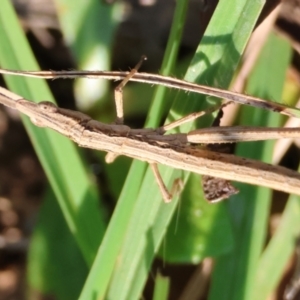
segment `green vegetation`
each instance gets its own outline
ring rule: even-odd
[[[37,128],[24,117],[24,122],[49,181],[50,186],[46,194],[30,249],[28,267],[28,279],[31,286],[43,292],[54,294],[60,299],[140,299],[153,260],[158,253],[166,262],[195,264],[207,257],[214,257],[216,262],[213,271],[209,299],[265,299],[276,287],[294,247],[295,240],[300,228],[300,217],[299,197],[289,197],[279,228],[266,247],[266,240],[272,193],[269,189],[239,184],[241,192],[229,201],[215,205],[209,205],[203,198],[198,176],[160,166],[161,174],[167,186],[171,187],[174,179],[181,177],[186,186],[180,198],[173,199],[172,203],[167,205],[163,201],[150,169],[145,163],[133,161],[124,183],[114,179],[112,173],[117,168],[108,169],[109,183],[121,192],[112,216],[108,222],[105,217],[107,212],[87,171],[88,167],[78,150],[71,142],[55,133]],[[237,0],[221,0],[191,61],[185,75],[185,80],[224,88],[228,88],[236,72],[243,53],[265,1]],[[111,51],[112,37],[116,23],[113,8],[91,1],[56,1],[63,33],[80,65],[93,60],[89,55],[95,55],[95,49],[101,48],[108,58]],[[287,42],[271,34],[267,41],[248,81],[246,92],[263,98],[281,101],[285,79],[285,74],[290,62],[291,50]],[[37,65],[8,0],[2,0],[0,14],[0,66],[4,68],[26,70],[38,70]],[[168,120],[176,119],[191,112],[203,110],[219,100],[203,96],[182,93],[178,93],[175,100],[166,100],[166,89],[159,87],[155,90],[146,125],[152,127],[158,126],[165,111],[169,111]],[[178,1],[161,71],[163,75],[173,74],[188,3],[183,1]],[[41,80],[6,76],[5,80],[11,90],[33,101],[53,100],[45,83]],[[243,106],[240,116],[240,123],[256,126],[279,126],[283,123],[281,115]],[[273,141],[240,145],[236,151],[238,155],[271,162]],[[166,294],[173,284],[158,274],[153,299],[167,299]],[[105,22],[106,34],[95,33],[92,24],[100,19]],[[76,20],[76,24],[84,24],[85,20],[89,20],[88,24],[75,29],[69,28],[69,19]],[[211,125],[211,118],[205,118],[197,123],[198,127]],[[182,130],[187,131],[194,125],[188,123]],[[57,244],[57,236],[64,244],[62,248]]]

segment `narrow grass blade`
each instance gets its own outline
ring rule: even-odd
[[[25,117],[23,117],[24,123],[48,178],[54,191],[68,225],[78,244],[88,265],[91,265],[104,231],[104,224],[98,202],[98,195],[95,188],[91,184],[86,172],[85,167],[74,146],[70,141],[54,132],[37,128]],[[24,70],[33,69],[39,69],[33,57],[18,21],[11,6],[11,2],[7,0],[1,1],[0,20],[0,37],[1,41],[0,54],[0,63],[2,67],[7,68]],[[45,82],[41,80],[37,81],[27,78],[9,77],[5,77],[8,87],[13,91],[33,101],[39,101],[43,100],[54,101]]]
[[[219,257],[217,261],[213,276],[212,286],[209,299],[254,299],[255,286],[258,263],[265,242],[267,231],[267,222],[270,208],[271,192],[269,189],[245,185],[240,185],[240,194],[234,197],[229,206],[234,223],[235,240],[236,242],[233,250],[230,254]],[[249,81],[247,92],[263,98],[268,97],[279,100],[281,99],[286,70],[290,60],[291,54],[289,46],[286,42],[271,35],[271,36],[264,48]],[[244,108],[241,116],[241,120],[244,125],[267,126],[280,126],[280,116],[278,115],[256,110],[252,108]],[[243,156],[258,159],[267,162],[271,162],[273,142],[269,141],[265,142],[241,144],[238,147],[237,154]],[[275,48],[279,51],[276,54],[271,50]],[[278,60],[278,53],[280,53],[280,60]],[[272,72],[272,76],[268,75]],[[259,297],[257,299],[264,299]]]
[[[225,205],[212,205],[205,200],[201,188],[199,176],[191,174],[182,193],[177,213],[173,217],[170,223],[159,253],[161,259],[169,263],[180,264],[196,264],[202,261],[205,257],[210,256],[217,257],[232,250],[234,243],[231,222],[226,209]]]
[[[118,262],[115,266],[114,274],[107,297],[111,299],[137,299],[140,295],[155,253],[159,246],[176,207],[178,199],[174,199],[172,204],[167,206],[162,201],[161,196],[155,183],[151,171],[147,170],[137,200],[131,189],[137,190],[136,186],[137,178],[135,172],[136,165],[134,162],[121,197],[118,204],[126,206],[122,202],[131,203],[130,208],[134,210],[130,216],[130,225],[125,224],[126,235],[122,235],[120,241],[124,241],[122,249],[118,254]],[[185,79],[223,87],[227,87],[253,28],[256,20],[265,1],[254,2],[250,1],[220,1],[200,47],[196,53]],[[193,96],[189,95],[189,101],[178,99],[172,111],[172,117],[176,118],[191,111],[201,110],[205,106],[198,106],[201,101]],[[165,168],[160,168],[164,181],[170,186],[174,179],[180,177],[186,181],[188,175]],[[97,294],[102,298],[105,294]],[[136,205],[131,208],[134,200]]]
[[[267,299],[275,289],[286,268],[288,262],[295,248],[297,238],[299,238],[300,230],[300,214],[299,197],[293,195],[289,199],[282,215],[280,223],[275,233],[260,258],[258,264],[256,272],[256,282],[254,290],[254,299]]]
[[[93,291],[97,290],[97,297],[104,298],[107,291],[109,282],[111,278],[120,248],[126,235],[134,209],[141,182],[146,170],[146,164],[135,160],[132,165],[128,175],[128,177],[134,178],[135,184],[133,185],[131,181],[126,180],[116,208],[112,217],[101,247],[98,253],[94,264],[81,295],[80,299],[85,299],[90,297]],[[173,39],[169,39],[167,48],[169,52],[166,56],[169,59],[164,59],[165,72],[170,72],[175,61],[182,32],[182,27],[178,27],[176,24],[172,26],[171,35]],[[177,6],[173,23],[184,23],[186,8],[188,1],[181,1],[179,5]],[[159,122],[158,116],[153,122],[153,126]],[[160,89],[157,94],[164,94],[164,90]]]
[[[239,57],[236,52],[242,53],[252,29],[250,25],[254,26],[255,22],[263,3],[256,3],[256,6],[251,3],[246,1],[237,5],[237,1],[227,2],[220,1],[205,35],[185,77],[185,79],[198,82],[202,80],[207,84],[216,85],[224,87],[229,84]],[[147,171],[137,202],[136,207],[151,200],[151,206],[146,205],[147,219],[141,220],[137,215],[141,212],[138,208],[131,223],[136,226],[145,228],[138,237],[133,232],[130,236],[130,230],[122,252],[121,256],[127,258],[115,268],[115,276],[111,285],[109,295],[117,298],[122,295],[118,293],[124,274],[131,277],[134,273],[133,270],[138,270],[138,280],[134,280],[134,286],[127,286],[124,283],[123,293],[127,293],[126,299],[137,298],[140,294],[154,255],[161,241],[168,223],[174,211],[174,207],[166,208],[162,208],[161,197],[153,193],[152,185],[153,179],[151,172]],[[199,108],[199,98],[191,96],[188,101],[183,101],[182,98],[178,98],[172,110],[172,117],[176,118],[181,114],[186,114],[192,111],[202,110],[203,106]],[[186,179],[182,173],[175,172],[166,168],[161,168],[162,176],[166,182],[171,182],[178,177]],[[248,32],[243,36],[236,33],[245,27],[243,16],[247,16]],[[229,32],[233,33],[222,40],[223,44],[218,48],[215,47],[215,42],[219,42],[223,34]],[[149,198],[149,191],[154,194]],[[239,40],[232,41],[233,37]],[[208,65],[215,68],[207,68]],[[204,63],[203,57],[207,58]],[[234,4],[234,8],[229,6]],[[226,57],[226,62],[222,60]],[[227,78],[223,74],[228,74]],[[155,218],[151,215],[155,213]],[[189,129],[185,127],[185,131]],[[151,247],[152,251],[147,247]],[[145,183],[149,180],[148,184]]]
[[[45,295],[50,295],[56,299],[72,300],[77,299],[80,293],[88,272],[88,267],[76,242],[66,223],[64,217],[52,190],[48,188],[43,202],[39,211],[34,231],[30,239],[30,243],[27,258],[27,281],[29,284],[29,294],[28,299],[35,299],[34,295],[37,291]],[[55,216],[55,222],[52,221]]]
[[[155,300],[167,300],[168,298],[169,291],[170,285],[170,281],[168,277],[165,277],[159,274],[157,274],[155,281],[155,285],[154,294],[152,299]]]

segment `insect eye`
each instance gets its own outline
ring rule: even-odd
[[[38,105],[40,109],[46,112],[56,112],[57,110],[57,106],[54,104],[50,102],[46,101],[41,101],[43,102],[39,102]]]

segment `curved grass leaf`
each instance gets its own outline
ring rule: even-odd
[[[236,242],[233,250],[228,254],[218,258],[213,275],[212,286],[209,299],[254,299],[255,287],[259,260],[265,243],[267,231],[267,224],[270,208],[271,194],[271,190],[265,188],[246,185],[240,185],[240,193],[234,197],[230,203],[230,209],[234,227],[234,237]],[[247,90],[250,93],[262,98],[266,97],[279,100],[280,102],[286,72],[291,56],[289,45],[284,41],[273,36],[271,36],[264,48],[249,80]],[[249,107],[244,107],[240,117],[243,125],[251,124],[257,126],[280,126],[281,117],[279,115],[253,109]],[[267,162],[271,162],[272,154],[273,141],[266,142],[244,143],[239,144],[237,154],[242,156],[254,158]],[[271,50],[275,48],[279,51],[276,54]],[[278,60],[278,53],[280,53],[280,60]],[[259,294],[259,299],[263,299]]]
[[[73,144],[66,138],[52,131],[38,128],[33,125],[26,117],[22,117],[26,128],[56,196],[69,227],[77,242],[87,264],[91,266],[104,231],[104,222],[102,214],[99,208],[99,197],[94,186],[91,183],[87,175],[86,169]],[[7,0],[1,1],[0,20],[0,36],[1,40],[0,55],[0,67],[7,68],[24,70],[33,69],[38,70],[37,64],[31,52],[22,30],[11,6],[11,2]],[[29,78],[7,77],[5,79],[7,84],[10,89],[28,99],[35,101],[39,101],[43,100],[54,101],[46,84],[43,80],[36,81]]]
[[[171,204],[165,205],[162,200],[151,171],[147,169],[142,185],[140,176],[144,174],[145,166],[138,162],[133,162],[109,228],[114,228],[107,232],[105,239],[106,243],[99,253],[80,299],[85,299],[93,296],[103,298],[107,288],[107,278],[114,267],[112,279],[107,295],[108,299],[135,299],[139,297],[145,282],[153,258],[159,247],[175,209],[178,199],[174,199]],[[204,37],[191,63],[185,79],[226,88],[229,84],[239,60],[254,26],[264,1],[220,1]],[[198,98],[189,94],[188,101],[182,98],[178,98],[172,110],[172,117],[177,118],[190,112],[200,110],[205,106],[198,103],[205,103],[205,97]],[[163,179],[170,188],[174,179],[180,177],[186,182],[188,175],[168,168],[160,168]],[[112,256],[109,243],[114,243],[114,252]],[[103,274],[103,263],[110,269],[105,269],[108,274]],[[160,113],[151,110],[150,115]],[[122,223],[118,217],[122,215]],[[102,285],[104,279],[106,283]]]

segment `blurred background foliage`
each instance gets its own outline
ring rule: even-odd
[[[49,144],[38,146],[48,137],[42,131],[34,132],[28,129],[43,168],[36,157],[17,115],[2,108],[1,115],[0,171],[1,193],[0,203],[2,236],[0,275],[0,299],[138,299],[142,297],[146,299],[282,299],[284,291],[291,279],[296,263],[295,249],[300,230],[300,215],[299,198],[257,187],[237,184],[241,192],[227,202],[211,205],[204,201],[199,176],[162,168],[164,178],[169,187],[178,175],[187,183],[180,198],[167,205],[163,203],[152,174],[146,170],[146,165],[120,156],[111,166],[104,163],[104,153],[75,148],[55,135],[49,137]],[[281,5],[276,1],[199,1],[145,0],[103,1],[93,0],[47,0],[13,1],[3,0],[0,15],[0,67],[15,69],[36,69],[25,41],[20,35],[24,32],[41,69],[99,69],[128,70],[136,64],[143,53],[148,56],[140,71],[164,74],[214,86],[231,89],[275,101],[296,105],[299,97],[299,1],[286,1]],[[168,118],[176,118],[214,103],[215,99],[169,90],[156,89],[147,85],[129,83],[124,90],[125,108],[125,123],[133,127],[156,126]],[[59,106],[83,111],[104,122],[113,122],[115,117],[113,91],[116,84],[108,81],[80,79],[76,80],[57,80],[47,82]],[[238,155],[275,163],[279,163],[297,170],[299,162],[299,142],[290,140],[289,144],[269,142],[237,145],[236,151]],[[233,106],[227,110],[223,119],[224,124],[243,124],[255,126],[281,126],[292,121],[275,114],[251,108]],[[31,100],[50,100],[46,91],[37,91],[42,84],[40,80],[29,81],[24,92],[24,83],[5,78],[7,86]],[[212,117],[199,122],[196,126],[210,126]]]

